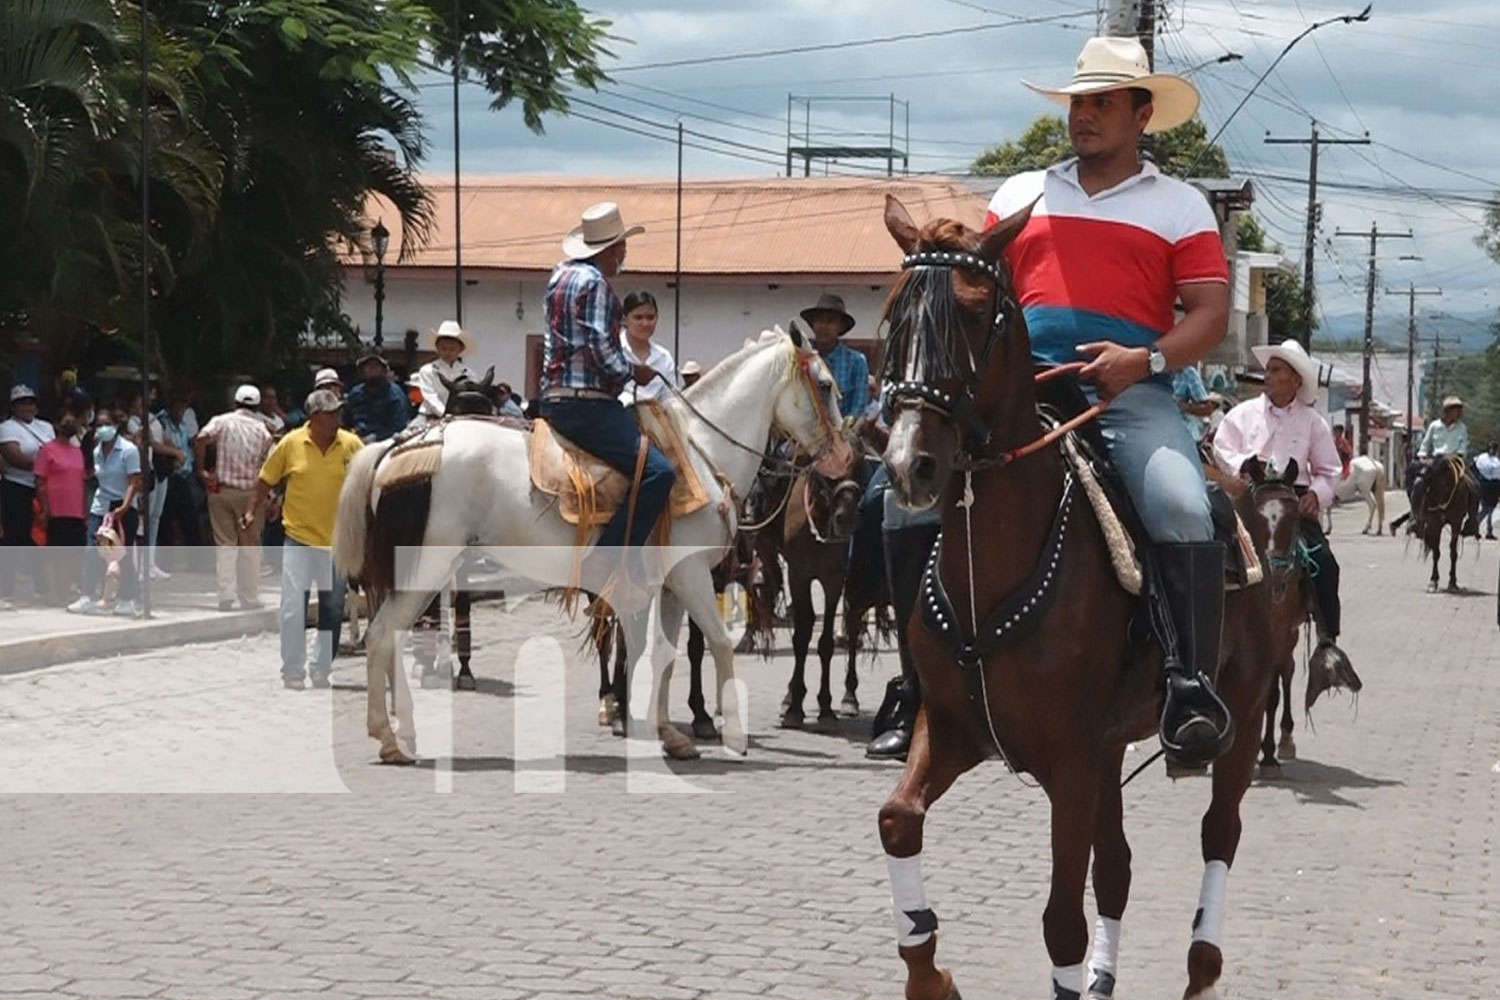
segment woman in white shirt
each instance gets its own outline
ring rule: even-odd
[[[649,291],[639,290],[626,295],[622,303],[625,321],[621,336],[621,344],[631,362],[651,366],[662,376],[643,385],[631,383],[620,394],[621,403],[628,406],[641,399],[663,400],[671,394],[668,386],[680,388],[673,357],[667,349],[652,340],[658,321],[658,307],[654,297]]]
[[[9,547],[30,547],[36,482],[33,470],[36,457],[42,446],[55,438],[52,424],[37,418],[38,405],[35,391],[24,385],[15,385],[10,392],[11,418],[0,424],[0,534],[0,544]],[[0,559],[0,606],[8,606],[14,594],[17,558],[8,556]],[[28,557],[27,568],[35,581],[41,580],[35,565]],[[43,589],[39,581],[34,585],[39,594]]]

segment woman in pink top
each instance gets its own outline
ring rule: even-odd
[[[64,604],[70,599],[69,591],[80,575],[79,562],[86,546],[85,459],[78,438],[79,417],[71,410],[57,423],[57,437],[39,449],[34,465],[40,518],[46,529],[45,575],[52,601]]]

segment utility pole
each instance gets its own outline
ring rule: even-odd
[[[1418,337],[1415,317],[1417,296],[1443,295],[1442,289],[1417,289],[1414,283],[1409,283],[1409,287],[1404,293],[1398,289],[1386,289],[1385,293],[1389,295],[1406,294],[1409,300],[1408,344],[1407,361],[1407,429],[1408,451],[1410,451],[1410,442],[1414,431],[1415,389],[1414,375],[1415,359]]]
[[[1109,0],[1100,27],[1100,33],[1107,36],[1124,37],[1137,33],[1145,15],[1143,7],[1154,7],[1156,0]],[[1154,12],[1150,15],[1154,23]]]
[[[1368,268],[1363,354],[1362,396],[1359,417],[1360,443],[1360,455],[1369,455],[1369,422],[1372,392],[1371,369],[1374,346],[1373,341],[1373,318],[1375,285],[1377,277],[1377,249],[1379,240],[1385,238],[1414,238],[1412,233],[1381,232],[1373,221],[1368,236],[1370,242]],[[1366,234],[1341,230],[1335,232],[1336,237],[1362,237]]]
[[[1310,159],[1308,189],[1308,204],[1306,225],[1302,317],[1302,327],[1298,332],[1298,338],[1305,350],[1310,350],[1310,343],[1314,303],[1314,264],[1317,230],[1320,213],[1317,198],[1318,158],[1320,145],[1369,145],[1371,141],[1367,135],[1361,139],[1331,139],[1320,136],[1315,120],[1311,126],[1310,138],[1278,138],[1267,135],[1264,141],[1268,144],[1304,144],[1310,146]]]

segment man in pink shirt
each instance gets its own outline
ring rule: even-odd
[[[1223,419],[1214,438],[1214,459],[1222,471],[1241,476],[1248,461],[1257,458],[1280,473],[1294,460],[1298,470],[1295,484],[1300,494],[1301,533],[1318,568],[1311,578],[1321,618],[1320,648],[1335,645],[1341,626],[1341,606],[1338,592],[1339,568],[1322,530],[1319,513],[1331,504],[1343,466],[1331,431],[1324,417],[1312,405],[1317,399],[1318,363],[1307,355],[1296,340],[1288,340],[1278,346],[1252,348],[1257,359],[1265,368],[1265,394],[1237,405]]]

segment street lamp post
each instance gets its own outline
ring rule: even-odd
[[[1242,99],[1207,142],[1186,173],[1190,176],[1207,150],[1215,144],[1228,126],[1283,58],[1305,37],[1318,29],[1334,23],[1362,23],[1369,20],[1373,4],[1368,4],[1359,14],[1338,16],[1315,22],[1311,24],[1289,42],[1248,90]]]
[[[383,224],[383,220],[378,220],[371,232],[376,261],[375,292],[375,328],[373,346],[378,353],[383,347],[383,304],[385,297],[384,259],[387,251],[390,233]]]

